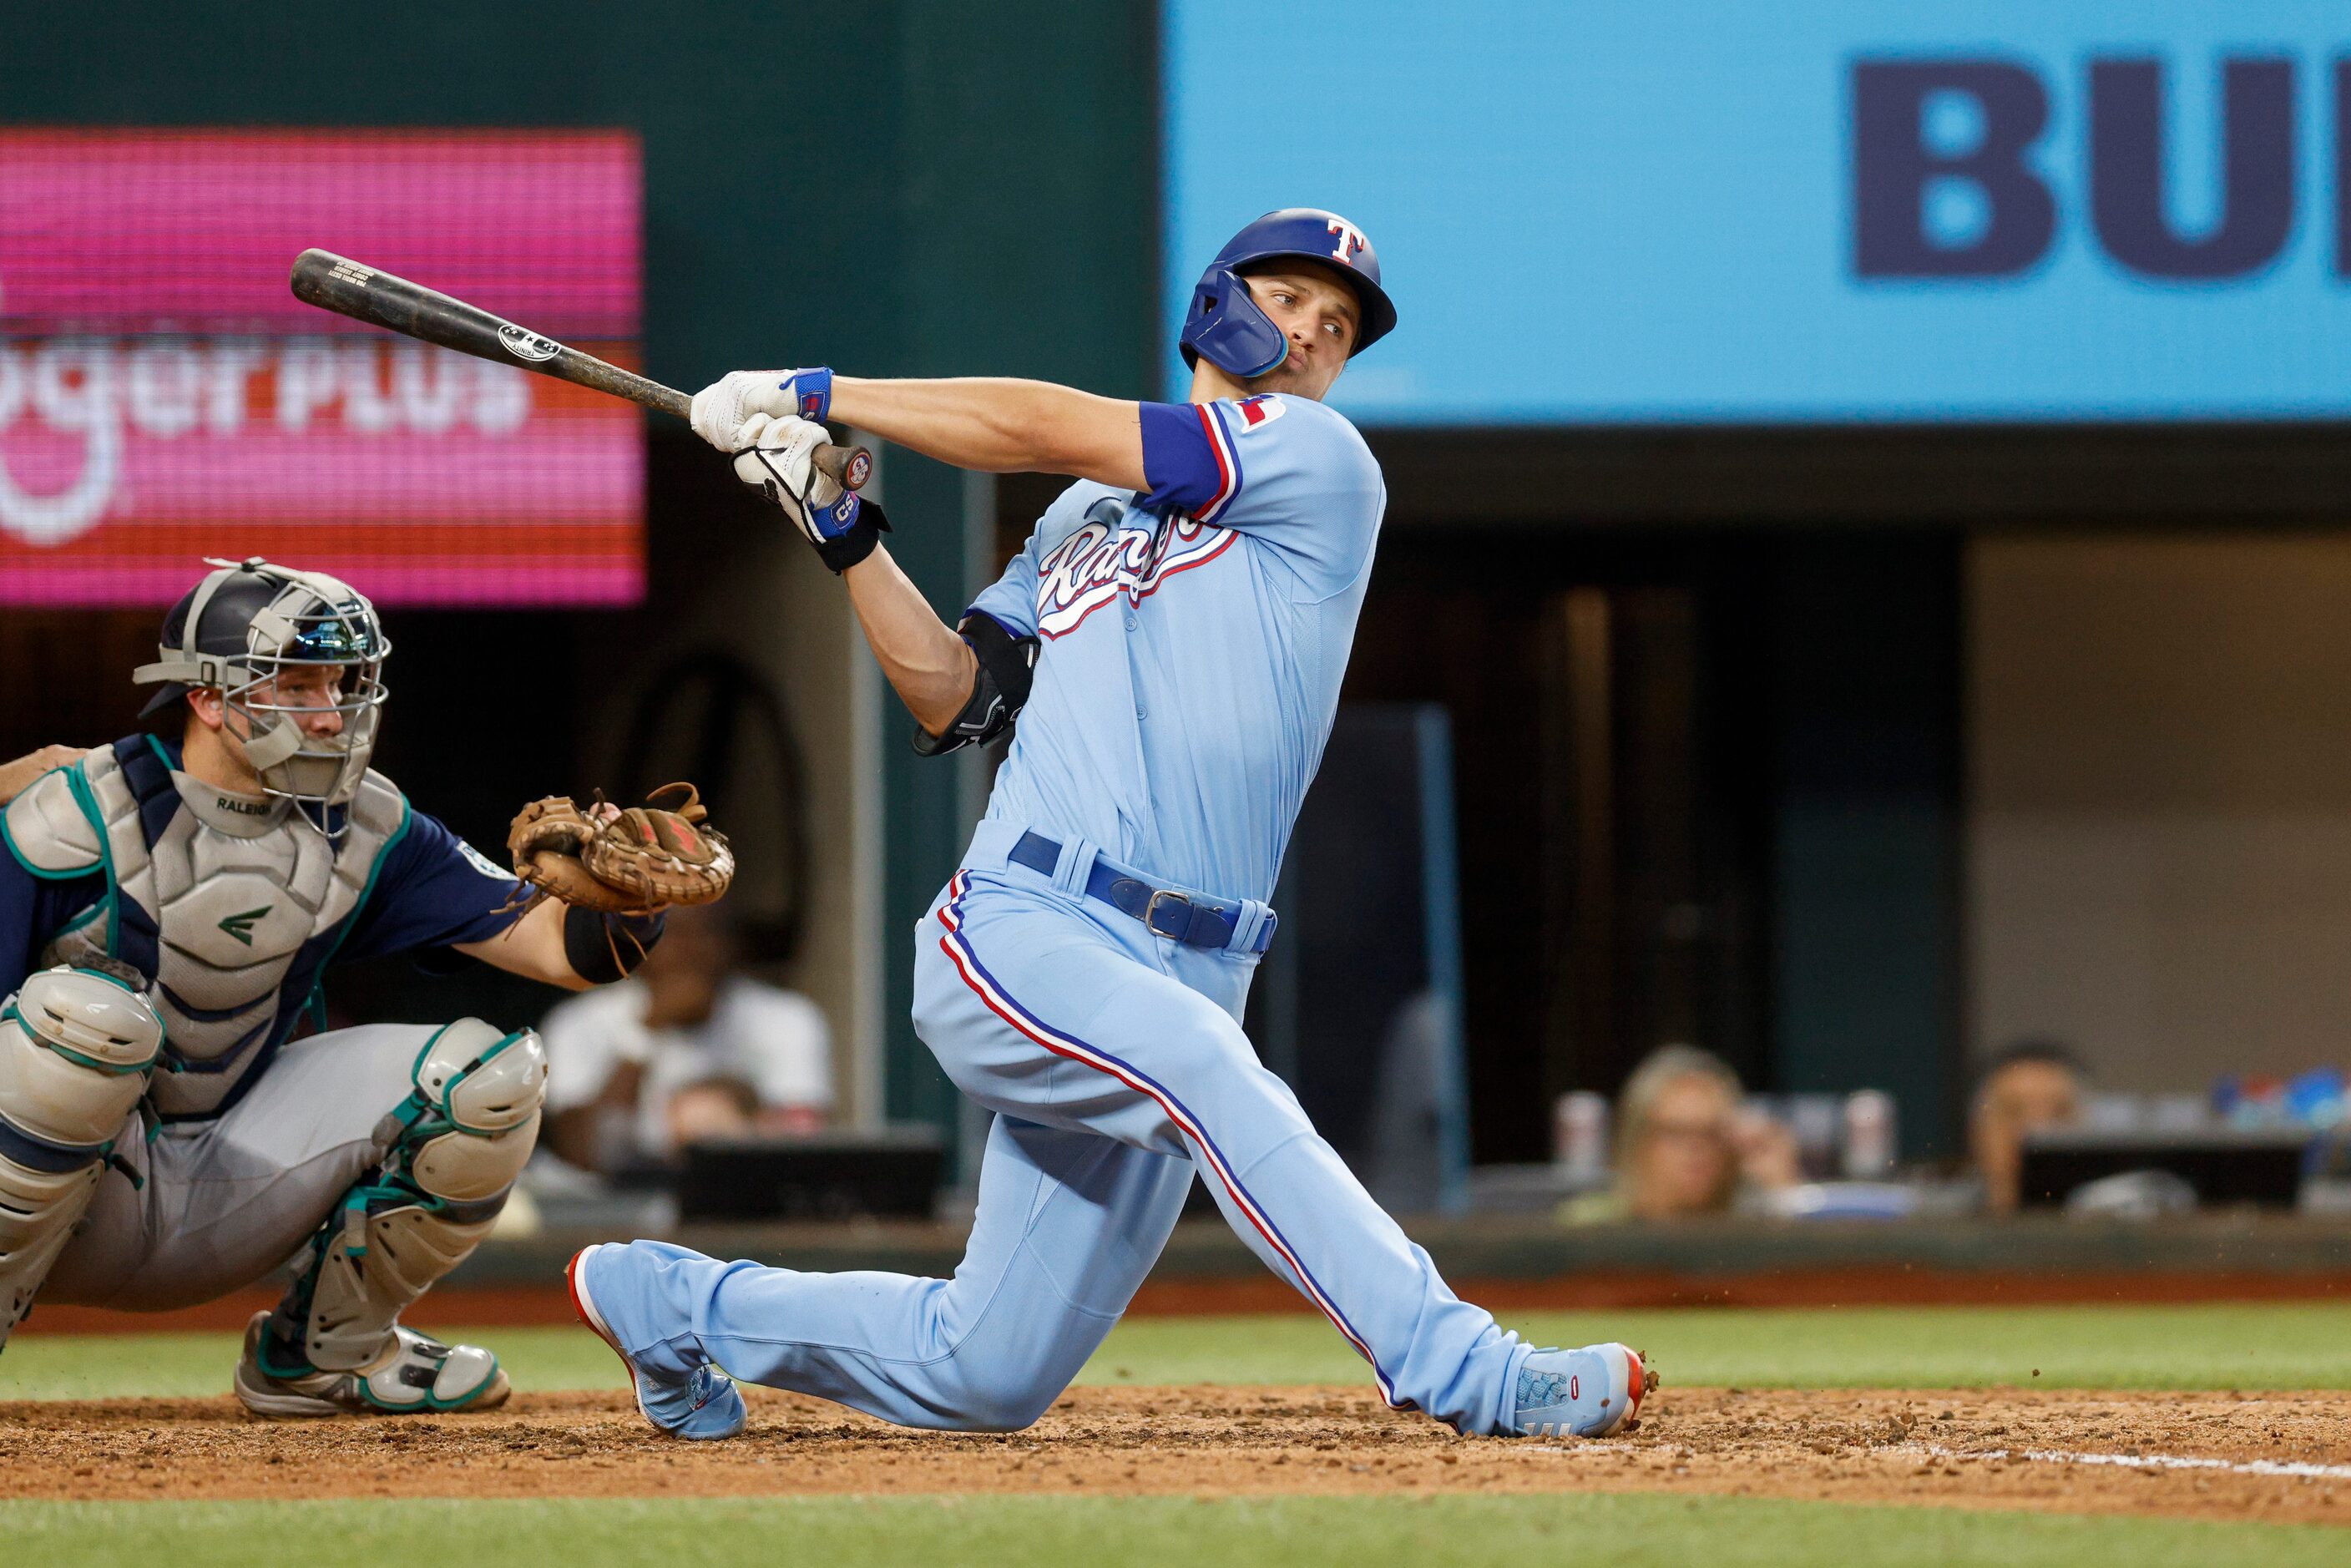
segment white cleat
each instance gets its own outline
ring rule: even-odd
[[[254,1415],[272,1418],[321,1417],[343,1414],[427,1414],[491,1409],[506,1403],[511,1385],[493,1353],[476,1346],[444,1344],[413,1331],[394,1324],[392,1344],[371,1365],[351,1371],[270,1369],[266,1362],[268,1312],[264,1311],[250,1321],[233,1384],[237,1398]]]

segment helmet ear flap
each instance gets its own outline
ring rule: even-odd
[[[1181,341],[1188,363],[1202,356],[1229,374],[1245,382],[1279,367],[1290,351],[1287,338],[1255,301],[1244,279],[1229,266],[1211,265],[1196,287]]]

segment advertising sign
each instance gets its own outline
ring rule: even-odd
[[[631,603],[642,595],[643,429],[634,407],[525,372],[398,339],[297,302],[286,282],[295,255],[314,245],[415,279],[619,363],[634,363],[639,332],[641,171],[635,138],[609,132],[197,131],[0,130],[0,603],[139,605],[170,601],[204,572],[203,558],[260,555],[341,575],[381,602],[417,604]]]
[[[1267,209],[1304,204],[1343,212],[1377,246],[1401,324],[1340,382],[1332,401],[1360,419],[1385,424],[2338,419],[2351,408],[2351,10],[2310,0],[2147,0],[2125,7],[2085,1],[1653,0],[1644,5],[1476,0],[1434,9],[1382,0],[1170,0],[1165,7],[1166,296],[1172,321],[1222,240]]]

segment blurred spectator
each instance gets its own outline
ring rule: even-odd
[[[2030,1038],[2012,1044],[1996,1055],[1981,1071],[1970,1113],[1970,1145],[1976,1168],[1984,1186],[1986,1209],[1998,1214],[2013,1213],[2019,1206],[2023,1141],[2033,1131],[2074,1126],[2081,1121],[2084,1072],[2075,1055],[2059,1041]]]
[[[1651,1053],[1628,1078],[1616,1104],[1615,1182],[1611,1190],[1571,1200],[1562,1216],[1573,1223],[1627,1218],[1656,1220],[1729,1212],[1744,1194],[1760,1194],[1796,1186],[1802,1176],[1792,1134],[1768,1115],[1743,1106],[1741,1085],[1729,1067],[1711,1053],[1686,1045],[1667,1045]]]
[[[585,1169],[608,1172],[629,1164],[666,1158],[685,1144],[705,1139],[813,1132],[825,1126],[832,1103],[829,1032],[823,1014],[809,998],[737,973],[737,943],[720,905],[672,910],[664,936],[630,979],[567,999],[551,1009],[539,1027],[549,1052],[548,1144],[564,1160]]]

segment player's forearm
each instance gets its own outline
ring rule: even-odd
[[[1138,405],[1041,382],[1002,378],[923,380],[869,380],[835,376],[830,416],[838,423],[852,425],[956,467],[990,472],[1032,471],[1067,474],[1129,489],[1146,488]]]
[[[977,672],[977,658],[962,637],[944,623],[920,591],[897,566],[885,547],[877,547],[866,559],[842,574],[862,631],[890,683],[918,724],[934,736],[944,733],[970,698]]]
[[[564,927],[566,905],[551,898],[543,901],[497,936],[481,941],[454,945],[456,950],[511,973],[568,989],[587,990],[593,984],[575,971],[565,952]]]

